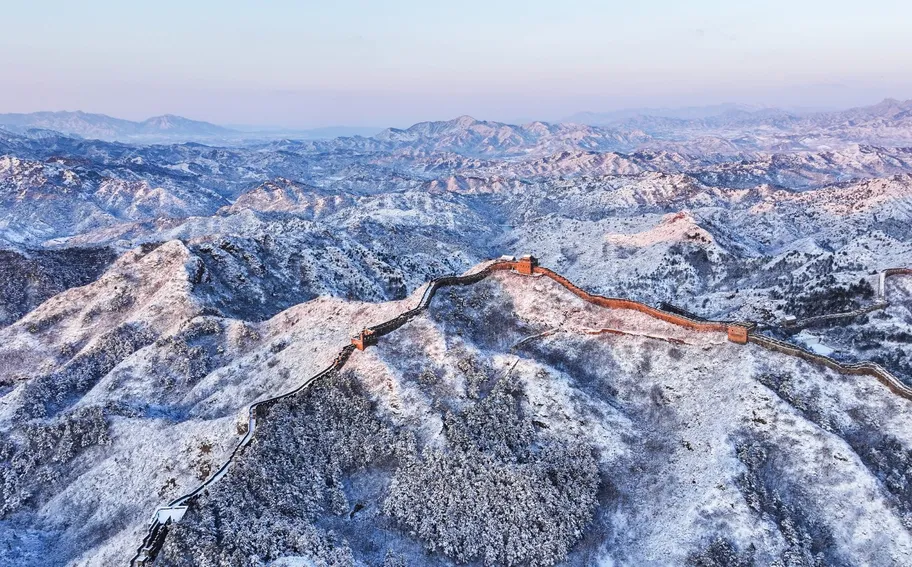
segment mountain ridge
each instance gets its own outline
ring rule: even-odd
[[[797,151],[840,148],[859,143],[890,146],[912,146],[912,100],[886,99],[876,104],[837,111],[801,113],[770,107],[760,108],[731,104],[680,109],[638,109],[614,113],[611,120],[600,119],[598,113],[583,113],[570,117],[574,121],[553,123],[538,121],[518,124],[476,119],[466,114],[449,120],[418,122],[406,128],[387,128],[367,137],[363,129],[329,129],[309,131],[231,129],[170,114],[153,117],[138,122],[78,111],[40,112],[25,114],[0,114],[0,128],[15,134],[41,136],[43,131],[94,139],[144,143],[190,141],[235,145],[270,139],[311,140],[327,147],[367,150],[409,149],[428,152],[453,151],[472,156],[514,156],[574,149],[597,151],[630,151],[671,144],[695,147],[713,138],[732,146],[729,151],[774,150]],[[353,135],[326,138],[340,133]]]
[[[33,129],[43,129],[59,132],[63,134],[111,141],[119,139],[152,139],[173,136],[205,138],[215,136],[232,134],[236,132],[207,122],[193,120],[170,114],[151,117],[141,121],[134,121],[112,117],[104,114],[88,113],[81,111],[43,111],[32,113],[22,113],[0,114],[0,125],[23,132]]]

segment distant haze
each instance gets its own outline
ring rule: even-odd
[[[220,124],[244,124],[304,128],[336,126],[405,126],[414,122],[470,114],[478,118],[514,122],[535,119],[557,121],[580,112],[608,112],[624,108],[697,106],[722,103],[827,109],[869,104],[886,97],[912,98],[912,2],[823,0],[745,2],[658,0],[646,3],[574,0],[557,4],[543,1],[430,3],[415,0],[251,3],[232,1],[125,3],[109,1],[51,2],[16,2],[4,7],[4,32],[0,37],[0,113],[82,109],[136,120],[171,113]]]

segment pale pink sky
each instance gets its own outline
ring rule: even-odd
[[[730,102],[783,106],[840,107],[872,103],[886,97],[912,98],[912,3],[903,1],[783,0],[724,2],[715,0],[620,2],[590,0],[503,2],[473,0],[444,4],[411,0],[318,2],[162,1],[153,3],[100,1],[70,2],[16,2],[4,8],[4,33],[0,35],[0,112],[77,109],[136,119],[167,112],[215,122],[310,127],[333,125],[406,125],[423,119],[441,119],[463,114],[499,120],[540,119],[555,120],[582,110],[605,111],[624,107],[697,105]]]

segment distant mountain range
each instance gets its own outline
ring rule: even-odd
[[[233,135],[237,132],[206,122],[193,120],[173,115],[156,116],[140,122],[136,122],[112,117],[102,114],[77,112],[40,112],[25,114],[0,114],[0,126],[14,132],[26,132],[33,129],[50,130],[73,136],[105,140],[156,140],[164,138],[179,138],[183,139],[208,138]]]
[[[602,114],[580,113],[561,123],[533,122],[517,125],[462,116],[451,120],[420,122],[406,129],[389,128],[379,132],[372,128],[336,127],[307,130],[290,130],[249,127],[229,128],[172,115],[160,116],[137,122],[82,112],[40,112],[28,114],[0,114],[0,129],[34,139],[61,133],[66,136],[141,144],[195,142],[227,146],[279,140],[318,141],[329,149],[368,151],[452,152],[470,156],[544,155],[567,150],[604,151],[668,150],[687,154],[732,153],[747,151],[768,151],[783,152],[840,149],[859,144],[886,147],[912,147],[912,102],[887,99],[875,105],[833,112],[798,113],[774,108],[755,108],[731,104],[677,109],[640,109]]]
[[[871,106],[850,108],[846,110],[811,112],[770,107],[746,105],[730,103],[706,106],[675,108],[650,108],[628,109],[606,112],[580,112],[567,117],[560,122],[575,123],[593,126],[619,126],[657,118],[685,122],[700,122],[708,124],[741,123],[766,123],[785,120],[808,123],[841,121],[850,119],[895,118],[908,113],[912,107],[912,100],[902,101],[894,99],[886,99],[879,103]]]
[[[600,128],[576,124],[550,124],[542,122],[534,122],[523,125],[512,125],[489,121],[479,121],[467,115],[452,120],[418,123],[405,130],[392,128],[385,130],[373,137],[383,142],[430,151],[450,151],[471,155],[484,155],[526,153],[530,151],[553,152],[571,147],[599,151],[632,149],[650,140],[646,135],[636,130],[623,130]]]
[[[825,128],[861,126],[866,123],[878,122],[882,125],[889,123],[900,123],[908,127],[912,113],[912,100],[886,99],[878,104],[838,111],[818,112],[799,112],[770,107],[760,108],[731,104],[679,109],[645,109],[604,113],[582,112],[569,117],[566,121],[590,126],[641,129],[652,134],[698,130],[712,131],[722,128],[771,128],[781,130],[791,130],[800,129],[804,131]]]
[[[262,127],[226,127],[170,114],[152,117],[140,122],[116,118],[102,114],[63,111],[57,112],[45,112],[0,114],[0,129],[33,137],[41,136],[44,130],[82,138],[137,143],[168,143],[194,141],[229,144],[250,140],[263,140],[283,138],[306,139],[322,139],[358,135],[373,135],[380,128],[338,127],[327,127],[308,130],[302,130]]]
[[[704,119],[733,112],[752,112],[762,109],[757,107],[732,103],[725,103],[716,105],[675,108],[642,108],[624,109],[606,112],[595,112],[589,111],[579,112],[562,119],[561,122],[583,124],[595,126],[602,126],[622,123],[635,118],[646,116],[679,119],[683,120]]]
[[[479,120],[466,116],[446,121],[422,122],[405,129],[390,128],[372,137],[386,146],[425,152],[451,152],[471,156],[541,155],[570,150],[625,152],[640,150],[668,150],[690,155],[763,151],[787,152],[843,149],[861,144],[885,147],[912,147],[912,101],[888,99],[876,105],[833,112],[797,113],[774,108],[752,108],[734,105],[683,109],[677,111],[648,109],[603,115],[585,114],[576,117],[593,119],[588,122],[580,120],[555,124],[536,122],[519,125]]]

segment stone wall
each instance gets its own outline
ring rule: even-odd
[[[585,301],[605,308],[634,310],[658,319],[699,332],[712,332],[725,333],[730,341],[740,344],[746,344],[751,324],[720,321],[706,321],[693,319],[682,315],[653,307],[633,300],[617,298],[610,298],[590,293],[577,286],[563,276],[547,268],[539,266],[537,260],[531,256],[524,256],[518,260],[499,260],[493,262],[480,271],[464,276],[449,276],[436,279],[431,281],[418,306],[388,321],[363,330],[352,339],[352,344],[361,351],[372,345],[382,336],[399,328],[427,307],[438,289],[449,286],[460,285],[469,285],[480,281],[496,271],[506,271],[511,270],[523,275],[537,275],[547,277],[558,283]]]
[[[813,353],[796,345],[761,335],[749,334],[749,341],[774,351],[797,357],[812,363],[825,366],[843,374],[859,376],[863,375],[873,377],[885,385],[894,393],[908,400],[912,400],[912,388],[906,385],[880,365],[872,362],[866,362],[843,364],[831,358]]]
[[[617,298],[610,298],[589,293],[575,285],[566,278],[547,268],[535,266],[532,273],[548,277],[557,282],[585,301],[604,307],[614,309],[627,309],[637,311],[658,319],[699,332],[714,332],[725,333],[730,341],[740,344],[746,344],[749,330],[753,326],[749,324],[719,321],[704,321],[689,318],[685,316],[656,308],[633,300]]]

